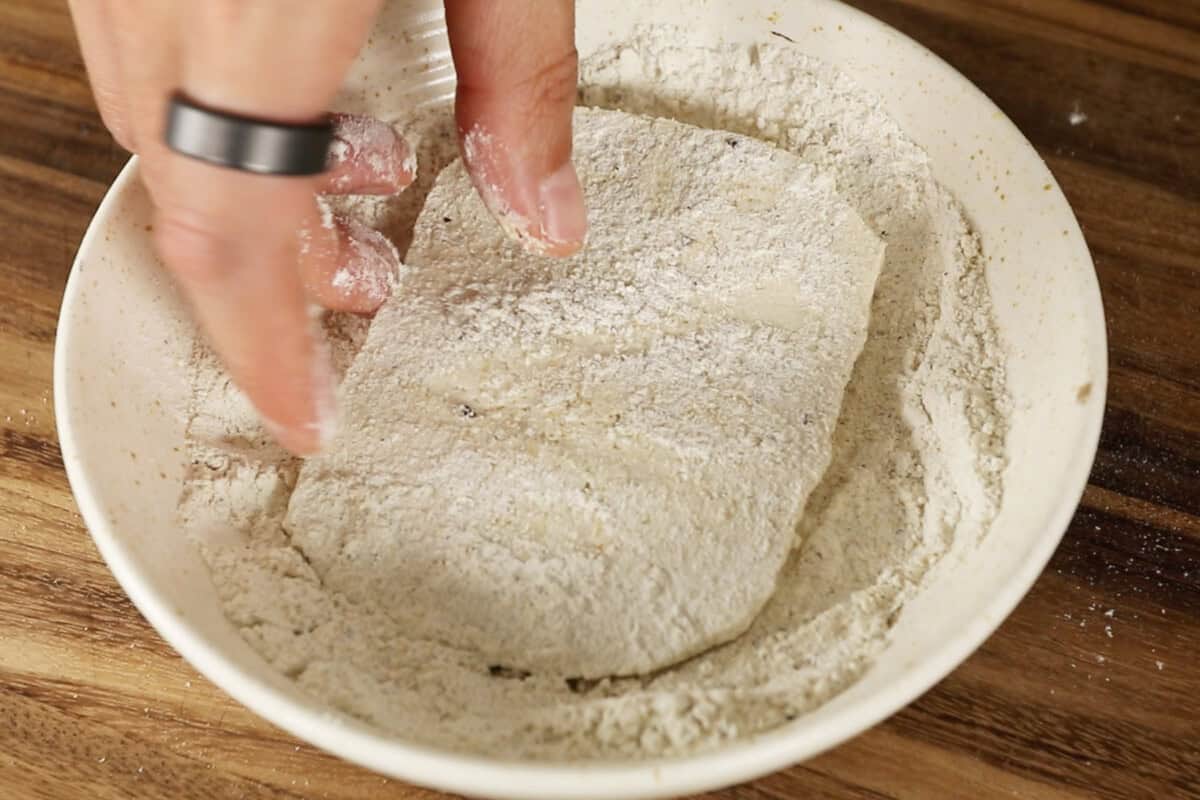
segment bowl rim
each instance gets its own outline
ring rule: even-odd
[[[910,666],[870,702],[837,710],[816,730],[789,725],[702,754],[633,762],[538,763],[459,754],[384,736],[363,723],[292,701],[281,689],[248,674],[192,629],[164,597],[149,588],[140,578],[130,550],[121,543],[83,466],[75,429],[85,424],[72,409],[66,363],[75,337],[83,335],[73,324],[73,310],[84,291],[80,265],[90,257],[121,199],[137,179],[137,156],[127,163],[103,199],[80,244],[66,285],[55,346],[53,378],[58,434],[66,473],[82,516],[103,558],[122,588],[152,627],[202,675],[261,717],[289,733],[361,766],[407,781],[469,795],[567,800],[613,797],[667,797],[709,790],[757,778],[834,748],[890,716],[923,694],[972,654],[1012,612],[1044,569],[1065,533],[1082,496],[1099,444],[1105,403],[1094,403],[1087,411],[1081,441],[1063,478],[1064,493],[1031,547],[1005,584],[974,619],[918,663]],[[1098,367],[1092,391],[1106,399],[1108,378],[1107,335],[1098,279],[1082,232],[1070,206],[1069,239],[1088,269],[1085,304]],[[1045,163],[1013,122],[978,88],[942,59],[917,42],[866,13],[832,0],[809,0],[834,6],[926,53],[954,80],[993,110],[1018,144]],[[1062,194],[1056,178],[1053,191]]]

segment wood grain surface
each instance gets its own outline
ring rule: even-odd
[[[820,758],[713,798],[1200,798],[1200,2],[1194,0],[855,0],[854,4],[892,24],[940,54],[988,93],[1040,149],[1075,207],[1097,262],[1111,334],[1111,392],[1100,454],[1082,506],[1049,567],[1020,608],[975,656],[915,704],[878,727]],[[56,440],[50,392],[56,318],[72,255],[103,192],[125,159],[99,122],[62,0],[3,0],[0,4],[0,732],[0,798],[419,798],[435,794],[381,778],[300,743],[251,715],[194,672],[142,620],[98,557],[71,500]]]

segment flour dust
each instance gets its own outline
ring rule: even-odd
[[[647,758],[703,752],[778,726],[822,705],[854,682],[883,650],[897,614],[953,542],[983,538],[999,506],[1008,414],[1003,355],[993,322],[980,245],[955,200],[933,178],[928,157],[872,99],[839,72],[782,44],[708,49],[685,45],[678,30],[652,28],[584,60],[580,103],[664,117],[767,140],[796,154],[834,180],[840,192],[888,247],[874,301],[867,344],[855,367],[835,432],[832,463],[810,500],[776,592],[748,631],[734,641],[650,676],[586,681],[562,674],[529,674],[486,662],[474,653],[410,635],[379,606],[330,591],[290,541],[282,524],[298,465],[271,444],[210,353],[197,344],[190,443],[191,466],[181,506],[182,523],[202,548],[226,614],[253,648],[305,690],[336,708],[412,742],[504,758],[579,759]],[[448,109],[433,109],[402,125],[421,166],[416,187],[394,200],[344,200],[338,208],[384,230],[405,253],[421,203],[438,171],[456,155]],[[343,373],[366,334],[365,321],[339,316],[326,320],[338,370]]]

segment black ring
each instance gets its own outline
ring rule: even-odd
[[[166,144],[175,152],[216,165],[259,174],[293,176],[314,175],[325,171],[330,145],[333,139],[333,129],[330,121],[306,124],[289,124],[260,120],[201,107],[177,94],[171,98],[165,136]]]

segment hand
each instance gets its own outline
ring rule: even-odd
[[[412,182],[408,147],[384,123],[360,117],[335,117],[338,139],[331,170],[314,178],[263,176],[213,166],[174,153],[162,143],[167,103],[175,90],[213,109],[282,122],[305,122],[320,118],[330,106],[380,7],[382,0],[210,0],[192,3],[151,0],[69,0],[100,113],[119,144],[141,156],[141,174],[155,206],[154,237],[160,254],[187,296],[206,335],[279,442],[297,454],[315,453],[331,434],[336,417],[333,373],[307,309],[310,300],[334,309],[371,312],[386,298],[386,276],[398,267],[394,249],[379,233],[342,219],[324,225],[316,193],[392,193]],[[446,0],[447,23],[459,81],[456,109],[462,153],[482,197],[505,230],[536,252],[567,256],[582,246],[587,213],[571,161],[571,117],[577,77],[573,0]]]

